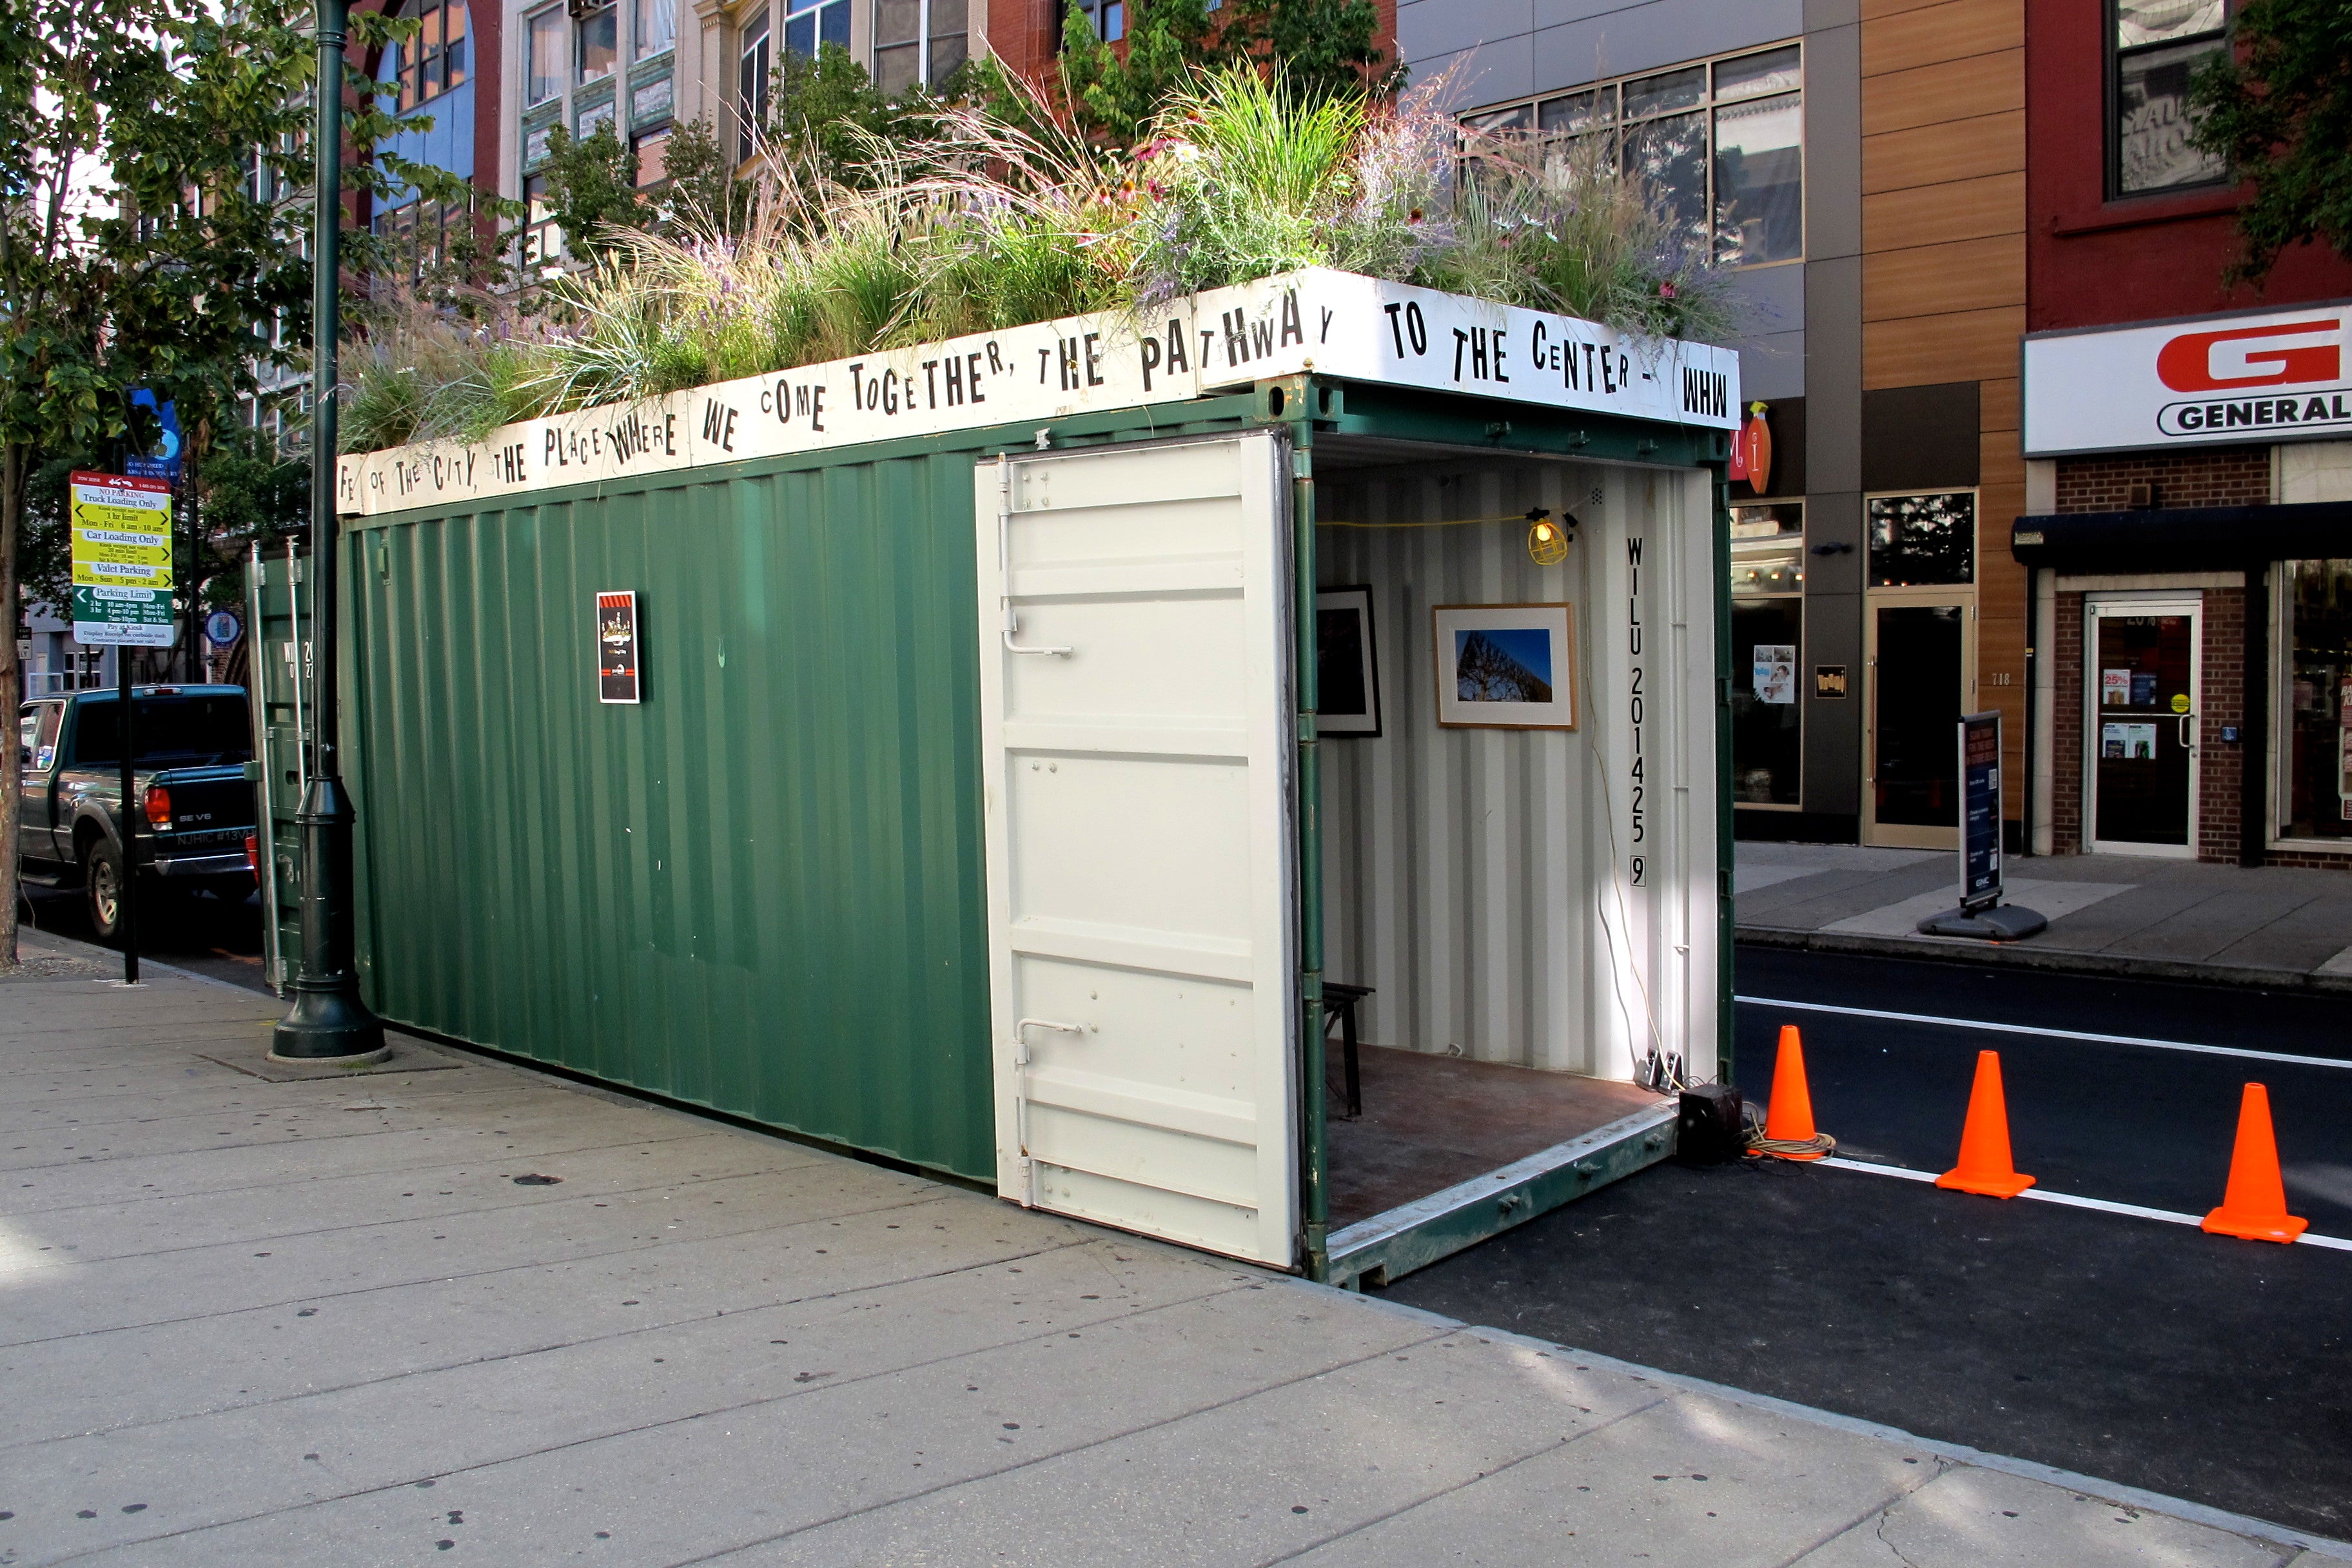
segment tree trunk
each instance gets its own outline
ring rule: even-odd
[[[19,603],[18,551],[28,453],[24,444],[12,442],[0,448],[0,612],[5,612],[7,634],[0,639],[0,689],[21,708],[24,688],[16,628],[24,608]],[[23,896],[19,880],[22,783],[25,764],[19,740],[20,758],[0,770],[0,974],[16,970],[18,963],[18,908]]]

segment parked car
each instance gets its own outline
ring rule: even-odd
[[[239,686],[157,685],[133,688],[133,787],[141,810],[136,846],[141,889],[177,894],[203,889],[242,901],[257,886],[247,840],[257,826],[256,785],[246,774],[253,737],[246,693]],[[125,872],[121,829],[120,702],[116,692],[106,689],[27,701],[20,711],[20,764],[23,779],[19,871],[27,884],[83,888],[90,924],[100,941],[119,940]]]

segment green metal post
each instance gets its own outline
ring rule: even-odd
[[[1296,655],[1298,720],[1297,813],[1302,1028],[1302,1215],[1308,1276],[1319,1282],[1328,1277],[1328,1203],[1322,982],[1324,943],[1317,712],[1318,701],[1316,604],[1318,574],[1311,419],[1301,417],[1292,426],[1294,552],[1296,561]],[[1312,406],[1311,383],[1300,401],[1301,409]]]
[[[1717,856],[1717,1082],[1732,1082],[1734,1067],[1733,969],[1736,921],[1734,903],[1734,827],[1731,704],[1731,604],[1729,587],[1729,509],[1727,463],[1718,460],[1709,465],[1713,515],[1711,531],[1714,566],[1716,730],[1716,784]]]
[[[302,845],[302,945],[290,1012],[275,1028],[270,1054],[280,1058],[348,1060],[384,1051],[382,1026],[359,996],[352,911],[352,810],[338,773],[338,526],[336,496],[341,132],[348,0],[319,0],[317,10],[316,200],[312,254],[313,294],[311,544],[315,689],[314,763],[298,821]]]

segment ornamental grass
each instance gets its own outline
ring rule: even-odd
[[[1020,103],[1019,125],[968,106],[941,112],[935,134],[914,145],[873,148],[879,176],[856,188],[820,180],[786,148],[761,153],[751,226],[736,237],[681,214],[667,232],[611,230],[596,261],[534,289],[523,316],[512,301],[478,302],[469,319],[404,300],[368,318],[345,390],[344,449],[372,450],[434,438],[478,439],[508,422],[1054,318],[1139,311],[1195,292],[1318,265],[1591,320],[1631,333],[1721,342],[1738,329],[1726,276],[1710,265],[1710,235],[1676,229],[1654,192],[1621,172],[1604,136],[1570,143],[1468,132],[1438,108],[1444,79],[1388,101],[1304,97],[1245,68],[1208,74],[1171,101],[1133,153],[1095,146],[1034,94]]]

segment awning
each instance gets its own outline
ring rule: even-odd
[[[2352,500],[2304,503],[2018,516],[2012,528],[2012,553],[2021,563],[2078,573],[2102,574],[2237,568],[2280,560],[2352,557]]]

